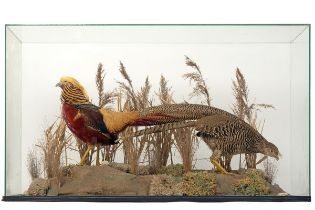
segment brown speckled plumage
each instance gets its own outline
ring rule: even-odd
[[[279,152],[277,147],[273,144],[269,142],[257,131],[244,121],[229,113],[223,111],[222,114],[213,114],[210,116],[206,116],[194,121],[178,122],[170,124],[160,125],[136,132],[135,136],[144,134],[160,132],[164,130],[168,130],[187,127],[194,127],[197,132],[197,136],[201,137],[213,152],[213,153],[210,159],[213,160],[218,161],[221,156],[225,156],[229,162],[234,154],[249,153],[260,153],[279,159]],[[201,116],[198,112],[195,116]]]
[[[221,155],[225,156],[229,156],[242,153],[261,153],[273,157],[278,158],[279,152],[277,147],[273,144],[269,142],[257,131],[244,121],[240,119],[232,118],[225,116],[219,116],[215,115],[202,119],[196,126],[196,130],[198,131],[197,136],[200,136],[213,152],[215,156],[214,159],[218,159]]]
[[[233,115],[223,110],[213,107],[204,105],[194,104],[166,104],[164,105],[163,105],[147,108],[139,112],[141,118],[142,117],[148,116],[152,115],[155,116],[160,114],[160,124],[177,122],[185,120],[194,120],[213,115],[226,115],[231,116]]]

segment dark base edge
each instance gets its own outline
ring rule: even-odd
[[[20,196],[3,196],[2,201],[16,201],[49,202],[177,202],[181,201],[202,202],[311,202],[311,196],[224,196],[202,197],[170,196],[105,196],[44,196]]]

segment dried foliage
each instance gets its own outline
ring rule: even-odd
[[[124,63],[120,63],[120,68],[119,70],[122,76],[127,82],[118,82],[125,96],[119,96],[125,99],[125,102],[122,111],[126,111],[142,109],[150,106],[153,103],[150,99],[150,93],[151,85],[147,76],[144,84],[138,92],[135,92],[134,87],[133,89],[132,81],[126,70],[123,64]],[[143,135],[142,137],[138,137],[134,138],[130,137],[133,132],[137,131],[137,128],[129,127],[119,135],[123,140],[122,144],[123,146],[124,158],[124,162],[130,165],[131,169],[131,173],[137,174],[139,164],[139,160],[141,156],[146,144],[152,137],[148,135]]]
[[[189,79],[190,85],[193,81],[195,85],[193,88],[193,92],[190,95],[190,99],[194,97],[203,97],[204,99],[205,100],[201,100],[201,104],[205,104],[211,107],[211,103],[212,99],[210,95],[208,86],[207,86],[205,78],[204,78],[200,68],[198,64],[191,59],[189,57],[185,56],[185,61],[186,65],[191,67],[196,71],[188,73],[187,73],[183,75],[184,80],[185,79]],[[185,158],[184,167],[186,172],[190,171],[192,162],[188,161],[190,160],[192,161],[191,157],[192,159],[193,154],[188,154],[191,153],[194,149],[195,151],[194,145],[194,141],[195,143],[197,139],[194,134],[192,128],[183,129],[183,130],[188,133],[185,134],[181,132],[177,133],[182,133],[182,137],[179,136],[179,138],[187,139],[188,141],[190,134],[192,139],[186,143],[182,143],[183,145],[178,141],[176,141],[177,148],[184,150],[183,153],[180,150],[180,154],[186,156],[184,157],[182,156],[183,160],[183,162]]]
[[[146,153],[150,167],[151,174],[152,173],[157,173],[159,169],[163,166],[166,166],[169,157],[171,153],[172,146],[174,142],[174,141],[173,137],[172,139],[173,131],[164,131],[160,133],[151,134],[149,139],[151,140],[147,142],[147,144]]]
[[[209,93],[209,89],[206,83],[199,66],[192,60],[189,57],[185,56],[186,60],[186,65],[191,67],[196,71],[188,73],[187,73],[183,75],[184,80],[185,79],[189,79],[190,83],[190,85],[193,81],[195,84],[193,91],[190,95],[190,99],[194,97],[204,96],[204,101],[201,101],[202,105],[204,103],[210,106],[211,104],[211,100],[212,100]]]
[[[274,106],[269,104],[262,104],[250,103],[249,100],[249,92],[247,84],[245,78],[239,69],[237,67],[236,72],[236,81],[233,81],[233,89],[235,100],[233,104],[232,109],[233,113],[240,118],[250,123],[253,127],[254,124],[256,129],[257,127],[257,112],[262,110],[260,109],[264,108],[265,109],[270,108],[274,109]]]
[[[145,135],[141,137],[137,137],[135,140],[131,137],[129,137],[132,132],[133,132],[133,128],[129,126],[123,133],[122,131],[121,137],[123,140],[123,146],[125,162],[126,163],[130,165],[130,172],[134,174],[138,174],[139,160],[145,146],[146,141],[147,141],[149,136]]]
[[[37,148],[34,148],[28,152],[27,157],[27,165],[28,171],[30,175],[32,180],[33,180],[40,177],[41,171],[41,164],[42,166],[40,159],[39,161],[38,155],[36,149]]]
[[[114,103],[115,99],[118,95],[118,94],[115,90],[109,91],[104,91],[104,85],[105,71],[103,67],[102,63],[99,63],[96,74],[96,84],[98,92],[99,107],[103,108]]]
[[[131,110],[133,109],[138,110],[137,104],[138,105],[137,99],[137,95],[134,90],[132,83],[132,81],[126,70],[126,69],[122,62],[120,62],[120,68],[119,70],[123,78],[124,79],[128,82],[127,83],[118,81],[118,83],[121,89],[125,91],[126,97],[129,100],[125,100],[127,101],[125,102],[130,101],[132,102],[132,105],[128,105]]]
[[[163,166],[166,166],[169,157],[171,153],[172,146],[174,142],[173,136],[173,132],[174,131],[170,130],[168,131],[164,131],[150,135],[150,142],[149,140],[147,146],[146,150],[149,164],[150,165],[151,173],[157,173],[159,169]],[[155,94],[159,97],[161,105],[162,104],[169,104],[174,103],[174,101],[172,97],[171,89],[168,85],[167,81],[163,75],[161,75],[159,92]]]
[[[194,154],[196,150],[195,145],[197,141],[197,136],[195,135],[194,128],[182,128],[174,130],[174,133],[175,145],[181,156],[183,163],[184,171],[189,173],[192,169],[192,163]]]
[[[60,119],[59,122],[55,121],[52,125],[48,127],[45,131],[44,139],[41,140],[37,146],[41,149],[42,153],[42,159],[44,168],[45,176],[48,178],[59,177],[61,171],[60,171],[62,164],[61,156],[63,152],[63,150],[67,148],[71,139],[71,136],[66,134],[66,125],[64,121],[65,120]]]
[[[233,113],[241,119],[248,122],[253,128],[261,132],[262,132],[264,124],[264,120],[263,123],[259,122],[257,122],[257,112],[262,110],[262,108],[267,109],[265,108],[270,108],[274,109],[274,106],[269,104],[260,104],[250,103],[249,100],[249,90],[244,76],[238,68],[236,70],[236,79],[233,83],[233,91],[235,99],[235,101],[233,104],[232,109]],[[245,154],[245,156],[246,164],[247,168],[256,168],[256,164],[257,154]],[[241,167],[241,156],[240,154],[239,167],[240,169]]]
[[[278,167],[276,163],[268,158],[263,162],[263,168],[269,182],[271,183],[273,182],[278,171]]]
[[[152,86],[151,85],[147,76],[144,85],[145,86],[142,86],[140,91],[137,94],[136,101],[137,99],[137,106],[135,106],[139,109],[143,109],[148,107],[152,105],[152,100],[150,100],[150,91]]]
[[[159,97],[160,103],[164,105],[165,104],[171,104],[175,103],[174,99],[173,98],[172,88],[170,86],[169,88],[168,82],[163,75],[161,75],[160,82],[160,86],[159,91],[156,95]]]

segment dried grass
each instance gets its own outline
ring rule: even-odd
[[[274,183],[273,182],[276,176],[278,171],[278,167],[276,163],[268,158],[264,161],[263,162],[263,168],[267,178],[270,183]]]
[[[135,92],[132,83],[132,81],[126,70],[126,69],[122,62],[120,62],[120,68],[119,70],[123,78],[124,79],[128,82],[127,83],[118,81],[118,83],[120,87],[124,92],[124,93],[128,99],[133,103],[131,105],[129,101],[129,108],[133,109],[138,110],[137,94]]]
[[[161,104],[171,104],[175,103],[174,99],[173,98],[173,94],[172,89],[173,88],[169,87],[168,82],[162,74],[160,80],[160,85],[159,92],[155,94],[157,95],[159,99]]]
[[[75,138],[76,142],[76,146],[78,153],[79,151],[80,160],[81,160],[88,148],[88,144],[87,144],[78,138],[74,136],[73,137]],[[88,158],[85,159],[85,162],[82,163],[85,165],[90,166],[92,163],[92,158],[95,151],[93,150],[91,150],[89,154]]]
[[[264,120],[261,124],[261,121],[257,122],[257,112],[262,110],[260,109],[264,108],[265,109],[270,108],[274,109],[274,106],[269,104],[262,104],[250,103],[249,100],[249,90],[244,76],[239,69],[238,67],[236,70],[236,80],[233,81],[233,91],[235,99],[235,101],[232,106],[232,109],[233,113],[241,119],[246,121],[255,129],[261,132],[262,132],[264,125],[265,121]],[[245,154],[245,156],[246,164],[247,168],[256,168],[256,164],[257,154]],[[241,155],[240,153],[239,168],[241,168]]]
[[[193,86],[193,91],[190,95],[190,99],[194,97],[204,96],[204,101],[201,101],[202,104],[206,104],[210,106],[211,104],[211,100],[212,100],[209,93],[209,89],[206,83],[199,66],[192,60],[189,57],[185,56],[186,62],[185,60],[186,65],[191,67],[196,71],[184,74],[183,77],[185,79],[189,79],[190,83],[190,85],[193,81],[195,84],[194,88]]]
[[[186,172],[190,172],[192,169],[192,163],[194,154],[196,150],[196,149],[195,145],[197,141],[197,136],[195,135],[194,128],[182,128],[174,130],[174,133],[175,145],[181,156],[183,164],[184,170]]]
[[[162,166],[166,166],[169,157],[171,153],[172,146],[174,142],[173,135],[173,131],[169,130],[170,131],[164,131],[150,135],[150,141],[148,141],[147,148],[146,148],[149,165],[150,165],[151,173],[157,173]],[[159,99],[161,104],[169,104],[174,103],[171,90],[172,88],[168,86],[168,82],[162,74],[160,80],[160,85],[159,92],[155,94],[157,95]]]
[[[105,71],[102,63],[99,63],[96,74],[96,79],[95,79],[98,92],[98,98],[99,104],[98,104],[100,108],[104,108],[105,107],[109,109],[112,109],[111,105],[117,100],[119,100],[119,95],[116,90],[108,91],[104,91],[104,85]],[[110,162],[114,161],[116,153],[118,148],[118,143],[117,145],[113,145],[103,146],[96,149],[98,150],[99,149],[101,152],[102,160],[105,161],[103,160]],[[93,153],[92,151],[89,160],[90,163]],[[80,152],[80,158],[81,156],[81,152]]]
[[[110,105],[113,104],[118,95],[117,91],[115,90],[108,91],[104,91],[104,85],[105,71],[103,67],[102,63],[99,63],[96,74],[96,79],[95,79],[98,92],[98,95],[99,107],[103,108],[104,107],[110,108],[109,104]]]
[[[41,149],[42,153],[42,160],[44,168],[45,175],[47,178],[51,178],[55,177],[59,178],[61,174],[61,169],[60,171],[62,164],[61,156],[62,154],[64,149],[67,148],[71,139],[71,136],[66,134],[66,125],[64,121],[65,120],[60,119],[58,122],[56,121],[50,126],[45,130],[45,134],[43,139],[41,140],[37,146]]]
[[[152,105],[152,101],[150,99],[150,95],[151,85],[147,76],[144,84],[138,92],[135,92],[134,87],[133,89],[132,81],[125,68],[121,61],[119,70],[122,76],[127,82],[118,82],[118,83],[123,91],[124,95],[119,97],[126,99],[122,111],[128,111],[142,109],[148,107]],[[136,132],[138,128],[134,127],[129,127],[119,135],[123,140],[122,144],[123,146],[124,158],[124,162],[130,165],[131,169],[131,173],[137,174],[139,164],[139,160],[142,154],[146,144],[150,139],[151,137],[147,135],[143,135],[142,137],[135,137],[137,138],[130,137],[132,133]]]
[[[30,175],[32,180],[33,180],[40,177],[41,171],[41,167],[42,165],[40,160],[39,160],[36,148],[34,148],[28,152],[27,157],[27,165],[28,171]]]

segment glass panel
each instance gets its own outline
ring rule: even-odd
[[[115,111],[130,109],[132,102],[126,104],[126,94],[117,81],[128,83],[119,72],[122,63],[131,79],[135,92],[140,92],[147,75],[151,85],[150,98],[153,106],[161,104],[159,96],[161,74],[165,77],[171,90],[172,97],[177,104],[186,103],[199,104],[208,105],[204,93],[192,98],[190,96],[196,83],[183,78],[184,73],[194,72],[194,77],[199,77],[196,67],[200,68],[211,99],[211,106],[233,113],[233,106],[237,104],[233,87],[233,80],[238,85],[236,73],[239,79],[244,76],[248,90],[248,99],[243,96],[248,108],[252,106],[252,114],[244,116],[234,110],[234,114],[244,117],[245,121],[260,131],[266,140],[276,145],[282,155],[278,162],[271,156],[255,167],[274,177],[267,193],[262,190],[246,194],[241,184],[257,174],[251,175],[250,160],[245,161],[245,155],[233,154],[231,168],[237,179],[233,181],[233,175],[221,175],[216,171],[216,181],[229,180],[229,193],[216,189],[215,195],[249,195],[253,193],[273,195],[309,195],[309,30],[308,25],[270,25],[240,26],[234,25],[156,26],[152,25],[124,26],[85,26],[6,26],[6,33],[6,172],[6,195],[22,194],[27,191],[32,181],[29,171],[30,154],[34,154],[33,159],[39,166],[39,176],[45,179],[52,174],[57,175],[44,167],[48,160],[45,160],[41,146],[45,145],[45,135],[52,135],[59,124],[61,105],[60,99],[61,89],[54,87],[64,75],[75,77],[84,87],[92,102],[97,105],[99,97],[95,81],[97,68],[101,62],[105,71],[104,91],[117,90],[110,107]],[[141,139],[133,139],[133,146],[139,152],[140,145],[144,146],[135,165],[131,165],[135,153],[129,153],[124,149],[133,147],[125,143],[115,153],[114,164],[98,166],[99,170],[105,170],[106,176],[112,177],[111,171],[125,177],[120,168],[126,168],[133,173],[157,174],[177,170],[193,171],[193,178],[201,171],[213,172],[214,167],[209,158],[214,154],[202,138],[196,137],[194,131],[185,131],[188,137],[177,133],[181,129],[171,131],[166,135],[154,134],[150,135],[152,141],[141,144]],[[60,162],[63,173],[54,179],[59,184],[48,187],[48,195],[132,195],[144,191],[132,192],[115,188],[115,194],[106,191],[91,193],[94,189],[86,189],[83,181],[77,180],[64,174],[68,169],[77,177],[97,168],[75,166],[80,160],[77,143],[70,130],[66,128],[66,137],[71,136],[71,144],[62,150]],[[239,147],[241,142],[250,141],[248,136],[243,139],[231,134],[226,140],[236,141],[228,147]],[[151,143],[161,141],[170,143],[168,149],[162,149]],[[171,174],[170,183],[184,182],[186,174],[175,178]],[[182,148],[192,151],[192,160],[186,161]],[[180,138],[187,141],[196,140],[189,146],[181,145]],[[181,164],[176,168],[166,169],[160,165]],[[95,151],[91,157],[92,165],[96,164]],[[51,133],[44,132],[56,121]],[[74,183],[82,188],[65,188]],[[256,162],[264,156],[258,151]],[[147,181],[139,181],[141,186],[146,186]],[[51,137],[52,142],[57,142],[56,138]],[[124,187],[134,184],[126,182]],[[185,194],[182,188],[179,194]],[[138,178],[147,176],[139,174]],[[275,188],[277,183],[281,189]],[[127,134],[123,132],[120,137]]]

